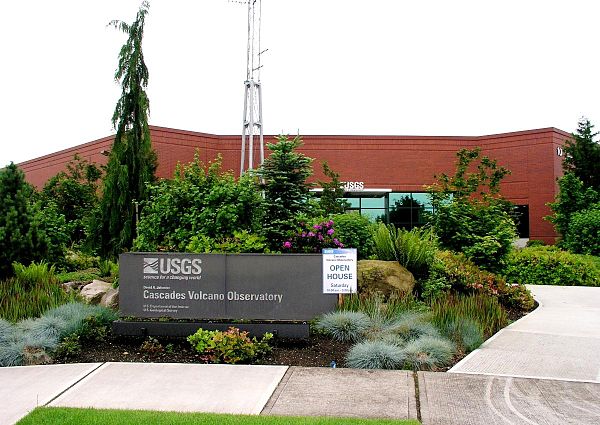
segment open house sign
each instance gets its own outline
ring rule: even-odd
[[[323,294],[334,294],[357,293],[357,249],[322,249],[323,265]]]

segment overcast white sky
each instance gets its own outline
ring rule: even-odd
[[[262,47],[270,49],[263,59],[262,83],[265,133],[426,135],[479,135],[554,126],[572,132],[583,114],[600,127],[599,42],[600,2],[592,0],[418,0],[263,0]],[[142,0],[8,0],[0,2],[0,117],[2,128],[0,143],[0,165],[27,160],[112,134],[111,117],[121,90],[113,80],[118,52],[126,36],[105,25],[113,18],[132,22]],[[144,51],[150,74],[148,92],[151,104],[150,124],[218,134],[240,134],[246,61],[246,6],[224,0],[152,0],[144,40]]]

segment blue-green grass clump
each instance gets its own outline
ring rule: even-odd
[[[4,367],[17,366],[22,365],[23,359],[24,351],[26,347],[25,342],[21,339],[15,338],[5,343],[0,345],[0,367]]]
[[[398,345],[385,341],[365,341],[354,345],[349,351],[346,358],[346,365],[351,368],[368,369],[399,369],[405,360],[405,355],[403,351]]]
[[[447,365],[451,362],[455,351],[455,347],[450,341],[445,338],[441,337],[424,336],[406,344],[403,349],[405,356],[405,367],[415,370],[434,370]]]
[[[38,318],[28,318],[13,325],[8,321],[0,319],[0,366],[17,366],[23,364],[25,350],[33,348],[43,350],[50,353],[55,351],[64,338],[71,335],[77,335],[83,332],[93,332],[96,325],[105,326],[117,318],[116,313],[110,309],[99,306],[92,306],[80,303],[68,303],[48,310],[44,315]],[[91,317],[95,318],[92,322],[85,320]]]
[[[58,340],[66,335],[67,323],[63,318],[51,316],[42,316],[31,324],[27,333],[32,339],[45,338]]]
[[[466,354],[478,348],[484,342],[484,334],[482,328],[474,320],[467,318],[460,320],[455,320],[447,324],[444,330],[444,334],[454,341]]]
[[[438,337],[440,336],[439,332],[434,325],[427,321],[427,317],[423,314],[419,313],[405,313],[389,324],[386,328],[386,332],[395,336],[406,343],[415,340],[424,336]]]
[[[2,319],[0,319],[0,346],[6,343],[12,339],[15,333],[15,328],[13,324],[6,320]]]
[[[343,341],[354,342],[362,340],[371,325],[371,321],[367,315],[361,312],[343,311],[328,313],[322,316],[318,321],[316,325],[317,329],[325,333],[338,341]]]

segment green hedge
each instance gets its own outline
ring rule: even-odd
[[[429,293],[438,292],[438,296],[443,292],[449,291],[461,294],[485,294],[496,298],[504,307],[531,310],[534,306],[534,299],[525,286],[518,284],[510,284],[515,281],[508,281],[501,276],[481,269],[463,255],[447,251],[438,251],[433,265],[430,278],[424,282],[424,291]],[[432,284],[438,286],[437,290],[433,290],[427,286]]]
[[[554,247],[536,247],[517,250],[509,254],[507,265],[503,274],[508,281],[525,284],[546,285],[577,286],[600,286],[600,266],[598,260],[594,257],[575,254],[560,250]]]
[[[593,208],[577,212],[572,215],[569,225],[569,230],[565,236],[564,245],[570,252],[599,256],[600,254],[600,203]]]

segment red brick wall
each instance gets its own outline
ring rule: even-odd
[[[483,154],[495,159],[513,173],[503,181],[502,192],[509,200],[522,205],[529,205],[530,217],[530,238],[553,242],[556,235],[551,224],[542,219],[551,212],[546,204],[554,200],[557,189],[556,180],[562,173],[562,160],[555,151],[571,135],[553,128],[544,129],[477,137],[360,136],[303,136],[304,145],[300,150],[310,157],[314,158],[315,180],[322,178],[321,163],[325,159],[332,168],[339,173],[342,181],[363,181],[366,188],[387,188],[397,191],[423,191],[423,185],[432,183],[434,174],[443,172],[450,173],[454,170],[455,152],[461,148],[481,147]],[[238,173],[240,166],[240,136],[220,136],[151,126],[151,138],[158,157],[159,166],[157,172],[158,177],[170,178],[177,162],[187,163],[193,159],[194,153],[198,149],[202,161],[207,162],[213,160],[219,152],[223,155],[223,168]],[[110,149],[112,137],[102,139],[26,162],[20,164],[30,182],[39,187],[49,178],[64,169],[65,165],[77,153],[84,158],[99,163],[105,163],[107,158],[99,152]],[[273,136],[265,136],[265,144],[275,141]]]

